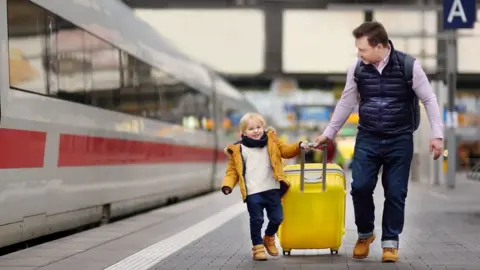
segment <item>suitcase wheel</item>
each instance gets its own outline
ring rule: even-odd
[[[283,253],[284,256],[290,256],[290,252],[292,252],[290,250],[286,251],[288,250],[284,250]]]
[[[338,254],[338,250],[332,249],[330,249],[330,251],[331,255],[336,254]]]

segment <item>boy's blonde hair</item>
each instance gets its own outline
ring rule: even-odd
[[[240,120],[239,127],[240,125],[240,130],[243,134],[246,130],[248,122],[252,120],[256,120],[260,122],[265,129],[266,127],[266,122],[263,116],[257,113],[246,113]]]

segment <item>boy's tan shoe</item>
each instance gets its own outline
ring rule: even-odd
[[[278,250],[275,244],[275,236],[269,236],[265,235],[263,241],[264,239],[264,244],[267,251],[271,256],[278,256]]]
[[[252,247],[253,259],[259,261],[267,260],[267,257],[265,252],[264,245],[257,245]]]

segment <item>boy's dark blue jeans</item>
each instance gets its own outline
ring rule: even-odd
[[[398,248],[399,236],[403,229],[404,224],[405,202],[407,196],[409,175],[413,152],[413,134],[404,134],[392,136],[380,136],[363,131],[359,131],[357,135],[352,166],[352,178],[351,193],[353,200],[355,217],[359,238],[366,238],[372,236],[374,229],[374,212],[375,208],[373,198],[373,193],[377,183],[379,170],[383,165],[382,180],[385,199],[383,212],[382,229],[382,248]]]
[[[264,208],[266,211],[269,222],[265,231],[265,235],[270,236],[274,236],[277,232],[279,227],[283,220],[283,210],[281,202],[281,196],[287,191],[283,189],[275,189],[253,194],[247,196],[246,203],[250,218],[250,233],[253,246],[263,244],[263,241],[261,231],[264,221]]]

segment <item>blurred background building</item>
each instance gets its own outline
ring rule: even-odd
[[[275,126],[282,131],[286,138],[295,139],[299,136],[311,137],[325,126],[343,89],[346,69],[355,58],[355,50],[351,30],[364,21],[377,20],[384,24],[396,48],[411,54],[419,59],[435,87],[442,110],[446,111],[447,100],[446,75],[446,51],[445,40],[439,37],[443,32],[442,1],[427,0],[390,1],[302,0],[123,0],[135,10],[136,15],[167,36],[173,44],[226,76],[232,84],[243,91],[247,99],[251,100],[259,111],[267,115]],[[471,170],[479,157],[480,111],[480,55],[478,51],[480,44],[480,27],[460,31],[457,41],[457,80],[456,107],[458,114],[458,169]],[[353,148],[357,115],[353,114],[338,139],[343,149],[345,141]],[[426,125],[417,134],[417,149],[428,137],[428,120],[421,123]],[[346,155],[350,155],[354,150],[343,150]],[[234,125],[238,116],[231,116]],[[421,155],[419,159],[426,159],[427,155]]]

